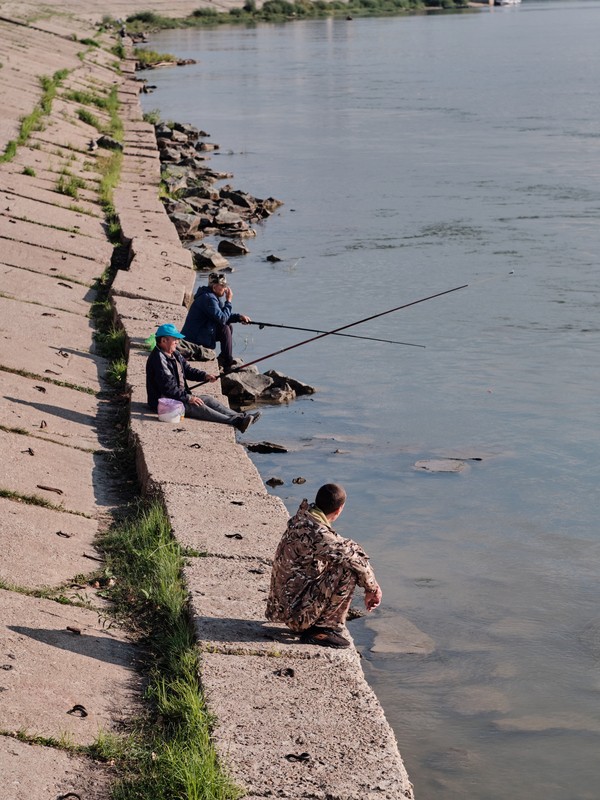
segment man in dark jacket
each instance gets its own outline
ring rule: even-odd
[[[194,348],[188,345],[197,345],[214,350],[218,340],[221,349],[219,360],[220,366],[226,371],[235,365],[232,350],[232,323],[240,322],[245,325],[251,322],[250,318],[241,314],[233,313],[231,301],[233,293],[224,274],[215,272],[209,274],[207,286],[200,287],[190,308],[182,330],[190,357],[194,354]]]
[[[192,394],[187,383],[187,379],[200,381],[215,382],[218,378],[203,371],[191,367],[183,356],[177,352],[177,344],[183,337],[174,324],[160,325],[155,334],[156,344],[146,362],[146,381],[148,405],[153,411],[157,411],[159,398],[170,398],[182,402],[185,407],[185,415],[197,419],[231,425],[243,433],[260,417],[260,412],[248,413],[236,413],[209,395],[197,396]]]

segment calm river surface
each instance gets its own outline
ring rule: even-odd
[[[525,2],[520,6],[458,14],[311,22],[161,33],[152,37],[151,48],[199,60],[196,66],[147,73],[158,91],[144,99],[145,109],[204,128],[222,148],[210,165],[234,173],[233,186],[260,197],[272,195],[286,202],[249,243],[251,254],[234,262],[234,307],[258,320],[327,329],[466,283],[470,287],[355,328],[353,333],[424,344],[426,349],[331,337],[263,363],[319,387],[318,393],[284,408],[267,409],[253,436],[288,445],[288,455],[254,457],[264,477],[280,476],[286,483],[278,492],[290,510],[326,480],[340,481],[350,498],[337,530],[364,543],[384,589],[384,604],[372,617],[351,624],[366,672],[394,728],[419,800],[596,800],[600,795],[599,427],[600,327],[599,243],[600,187],[600,2]],[[236,353],[249,360],[305,338],[310,334],[236,327]],[[414,468],[417,460],[472,457],[462,474],[425,473]],[[264,260],[272,252],[283,260],[275,265]]]

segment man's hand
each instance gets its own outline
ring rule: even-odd
[[[215,382],[218,380],[218,376],[214,375],[211,375],[207,374],[205,380],[211,383]]]
[[[225,290],[224,295],[225,299],[227,302],[231,302],[233,295],[232,289],[228,286]]]
[[[378,585],[375,590],[365,590],[365,606],[368,612],[370,612],[379,606],[381,602],[382,598],[382,590]]]
[[[200,406],[204,405],[203,401],[198,397],[191,395],[188,401],[190,405],[196,406]]]
[[[247,324],[251,323],[251,318],[245,315],[239,315],[240,317],[240,322],[243,324]]]

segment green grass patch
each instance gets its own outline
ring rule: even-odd
[[[43,129],[44,119],[50,113],[53,100],[59,87],[70,72],[67,70],[61,70],[54,73],[53,77],[43,76],[39,77],[42,90],[42,97],[31,113],[21,120],[19,134],[16,140],[10,140],[4,152],[0,157],[0,163],[4,163],[12,160],[16,154],[18,146],[25,144],[32,133]]]
[[[78,195],[79,189],[83,189],[87,188],[86,182],[80,177],[72,175],[67,169],[63,169],[56,184],[56,191],[60,193],[71,197],[74,199],[78,199]]]
[[[143,120],[148,123],[153,125],[157,125],[161,120],[160,109],[153,109],[147,112],[144,112],[143,116]]]
[[[127,20],[129,31],[133,33],[149,30],[194,27],[230,23],[253,24],[260,22],[281,22],[312,18],[341,17],[388,16],[421,11],[429,8],[451,10],[468,8],[468,0],[347,0],[333,0],[329,3],[324,0],[300,0],[293,2],[286,0],[268,0],[259,7],[254,0],[247,0],[243,7],[238,7],[222,12],[211,7],[195,9],[189,17],[173,19],[149,11],[131,15]]]
[[[120,616],[131,620],[143,640],[148,657],[146,668],[150,708],[129,745],[122,753],[109,749],[123,777],[113,789],[112,800],[234,800],[242,795],[220,768],[210,738],[212,721],[205,707],[198,683],[197,651],[187,612],[187,591],[181,576],[184,560],[179,546],[173,538],[168,520],[160,503],[155,502],[140,510],[134,518],[102,536],[101,543],[107,567],[117,580],[110,592]]]
[[[101,109],[108,109],[108,98],[88,91],[78,90],[72,90],[64,93],[63,98],[67,100],[72,101],[84,105],[94,106]]]
[[[153,50],[138,48],[134,48],[134,55],[138,63],[138,67],[141,69],[151,67],[159,63],[172,63],[176,61],[176,57],[174,55],[167,53],[159,53]]]
[[[23,174],[29,176],[33,177],[37,176],[35,171],[32,167],[26,166],[23,170]]]
[[[80,107],[76,113],[77,117],[84,123],[96,128],[100,133],[107,133],[106,127],[90,110],[86,108]]]

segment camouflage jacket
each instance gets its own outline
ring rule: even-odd
[[[341,569],[348,569],[355,573],[357,584],[365,590],[375,590],[378,585],[367,555],[356,542],[341,537],[329,525],[324,514],[314,505],[309,505],[305,498],[294,516],[289,520],[287,528],[276,550],[272,571],[270,592],[267,604],[266,615],[268,620],[286,622],[293,616],[294,604],[309,584],[324,571],[330,569],[337,572]]]

